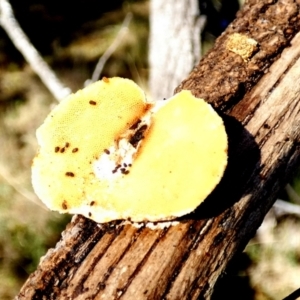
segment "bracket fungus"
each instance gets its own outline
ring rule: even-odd
[[[226,45],[226,47],[228,50],[237,54],[243,58],[244,62],[247,62],[252,55],[256,52],[258,48],[258,44],[257,41],[243,34],[238,33],[234,33],[230,35],[229,36]]]
[[[191,212],[207,197],[219,182],[227,165],[227,137],[222,120],[208,103],[193,96],[190,91],[182,91],[169,99],[151,103],[147,102],[143,91],[131,80],[115,77],[109,79],[105,78],[67,97],[51,112],[37,131],[37,139],[40,147],[32,166],[32,181],[35,192],[44,203],[52,210],[83,215],[100,223],[118,219],[126,219],[137,222],[170,220]]]

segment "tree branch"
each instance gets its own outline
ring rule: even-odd
[[[279,199],[274,203],[273,207],[276,216],[280,216],[289,214],[290,215],[295,215],[300,216],[300,206],[295,204],[290,203]]]
[[[12,9],[9,1],[5,0],[0,0],[0,24],[6,32],[15,46],[22,54],[31,67],[36,73],[55,98],[59,101],[61,100],[71,93],[71,90],[63,85],[35,48],[33,46],[30,42],[28,38],[21,28],[19,24],[14,17]]]
[[[199,60],[201,56],[201,28],[203,21],[203,17],[200,17],[199,5],[197,0],[169,0],[165,1],[157,0],[150,0],[150,25],[149,48],[149,67],[150,71],[149,78],[149,86],[152,98],[157,100],[171,97],[174,87],[180,83],[183,77],[187,76],[192,68]]]
[[[100,58],[96,66],[91,79],[86,81],[85,86],[89,85],[90,83],[95,82],[99,79],[105,64],[109,58],[114,52],[120,44],[125,36],[132,18],[132,13],[127,13],[125,18],[124,19],[120,29],[117,35],[111,45],[107,48],[105,52]]]
[[[290,184],[287,184],[286,188],[285,186],[285,190],[289,197],[292,201],[293,202],[298,204],[299,206],[300,204],[300,197],[293,188]]]
[[[97,224],[80,216],[75,216],[63,233],[61,241],[43,257],[38,268],[27,280],[16,299],[108,299],[210,299],[214,285],[235,253],[242,250],[253,235],[299,162],[300,121],[300,33],[299,2],[290,0],[269,1],[265,0],[249,0],[239,13],[237,18],[217,41],[215,46],[193,71],[177,90],[189,89],[196,95],[204,98],[217,108],[223,116],[229,139],[229,158],[228,167],[222,180],[216,189],[194,213],[183,218],[174,226],[152,230],[146,226],[137,228],[130,224],[115,222],[107,224]],[[239,33],[256,41],[258,46],[255,51],[250,51],[246,59],[228,47],[228,39],[234,33]]]

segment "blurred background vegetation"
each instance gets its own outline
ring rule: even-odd
[[[37,148],[35,132],[56,102],[52,96],[16,49],[4,31],[0,27],[0,196],[0,300],[12,299],[16,294],[30,273],[34,271],[41,257],[59,240],[61,232],[71,217],[48,211],[32,191],[30,176],[31,162]],[[105,65],[101,76],[119,76],[131,78],[147,90],[148,70],[147,58],[149,23],[149,1],[144,0],[134,1],[112,0],[108,1],[86,0],[63,1],[53,0],[10,0],[17,19],[33,44],[62,81],[74,91],[83,87],[85,81],[92,76],[96,63],[115,38],[127,13],[132,11],[133,17],[124,39]],[[243,253],[236,258],[218,283],[215,299],[224,298],[225,292],[229,299],[281,299],[300,286],[300,224],[299,217],[292,215],[276,216],[271,212],[257,234],[250,242]],[[207,25],[203,35],[203,45],[204,53],[211,46],[215,37],[222,32],[234,16],[238,5],[237,1],[212,1],[200,1],[202,13],[207,14]],[[292,183],[293,188],[300,194],[299,174]],[[284,191],[281,196],[285,200],[290,200]]]

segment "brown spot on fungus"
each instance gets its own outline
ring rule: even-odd
[[[78,152],[79,149],[77,148],[73,148],[72,151],[72,153],[74,153]]]
[[[92,215],[91,211],[90,213],[89,211],[88,216],[91,217]]]
[[[91,201],[90,204],[90,206],[93,206],[95,203],[95,201]]]
[[[132,125],[129,129],[132,130],[134,130],[138,128],[138,126],[141,122],[140,118],[139,120]]]
[[[117,172],[120,167],[121,169],[121,165],[119,164],[115,167],[116,168],[112,170],[112,173],[116,173]]]
[[[56,146],[55,149],[55,153],[59,152],[60,148],[61,147]]]
[[[65,211],[66,210],[68,209],[67,202],[65,199],[62,203],[62,207]]]
[[[144,133],[148,126],[145,124],[146,125],[142,125],[134,134],[130,139],[129,142],[133,147],[137,147],[138,143],[144,138]]]
[[[91,100],[90,99],[89,104],[94,105],[98,104],[97,103],[96,101]]]
[[[109,78],[105,77],[102,77],[102,81],[106,83],[109,83]]]
[[[76,175],[72,172],[66,172],[65,175],[70,177],[74,177]]]
[[[64,153],[65,152],[65,148],[64,147],[60,149],[60,153]]]
[[[107,149],[104,149],[104,151],[108,156],[110,153],[111,152]]]
[[[70,143],[68,142],[66,142],[65,146],[67,149],[70,145]]]

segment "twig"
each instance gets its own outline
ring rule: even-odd
[[[111,45],[109,46],[99,60],[94,71],[91,79],[85,82],[85,86],[89,85],[89,84],[98,80],[99,79],[105,64],[109,58],[114,52],[120,44],[122,41],[128,29],[129,24],[132,18],[132,13],[127,13],[127,14],[123,21],[121,28],[118,33]]]
[[[290,203],[279,199],[274,203],[273,208],[276,215],[276,216],[280,216],[288,214],[300,216],[300,206],[295,204]]]
[[[299,204],[300,206],[300,197],[295,190],[290,184],[287,184],[285,188],[285,190],[290,198],[293,202]]]
[[[300,295],[300,288],[299,288],[293,292],[289,295],[282,300],[294,300],[299,299]]]
[[[0,166],[0,175],[7,183],[10,186],[18,193],[26,199],[31,202],[46,210],[45,206],[41,204],[41,203],[38,199],[35,194],[24,188],[18,183],[16,181],[8,172],[1,167],[1,163]]]
[[[70,89],[62,84],[55,74],[48,65],[43,59],[39,53],[33,46],[15,18],[9,1],[5,0],[0,0],[0,24],[6,32],[15,46],[22,54],[31,67],[33,69],[55,98],[59,101],[71,93]]]

